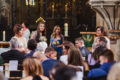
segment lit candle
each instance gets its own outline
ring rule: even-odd
[[[53,13],[54,11],[54,7],[55,7],[53,3],[52,8]]]
[[[3,41],[5,41],[5,31],[3,31]]]

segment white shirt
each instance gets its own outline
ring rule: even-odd
[[[67,65],[68,63],[68,55],[63,55],[60,57],[60,61]]]
[[[12,40],[14,38],[17,39],[17,42],[16,45],[18,45],[18,46],[16,46],[16,48],[22,48],[22,49],[26,49],[27,48],[27,41],[26,41],[26,38],[22,37],[21,38],[16,37],[16,36],[12,37]],[[20,39],[22,39],[20,40]],[[21,41],[22,40],[22,41]]]
[[[82,69],[82,73],[81,71],[77,71],[76,73],[77,77],[77,80],[83,80],[84,75],[82,74],[84,74],[84,70],[83,66],[75,66],[73,67]]]

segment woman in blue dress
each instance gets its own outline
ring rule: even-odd
[[[62,52],[62,47],[63,45],[62,44],[64,40],[64,37],[61,33],[61,29],[59,25],[56,25],[53,30],[53,32],[50,39],[50,46],[52,46],[58,53],[59,54],[63,53]]]

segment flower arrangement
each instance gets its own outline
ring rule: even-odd
[[[38,39],[41,41],[45,41],[46,43],[47,39],[45,36],[42,36]]]
[[[52,44],[57,45],[61,44],[60,43],[59,41],[55,40],[54,40]]]

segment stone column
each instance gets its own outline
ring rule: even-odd
[[[117,61],[120,61],[120,39],[118,39],[120,37],[120,0],[90,0],[90,4],[93,10],[95,10],[97,14],[97,19],[96,19],[97,26],[101,25],[100,26],[104,26],[109,29],[108,30],[112,30],[112,32],[110,32],[111,36],[113,36],[113,35],[116,36],[117,38],[116,39],[118,39],[118,40],[116,40],[117,42],[115,43],[115,41],[111,41],[111,42],[114,42],[114,43],[111,43],[111,50],[115,53],[116,56],[115,57]],[[119,37],[117,37],[118,35]],[[114,30],[114,31],[113,31]]]

